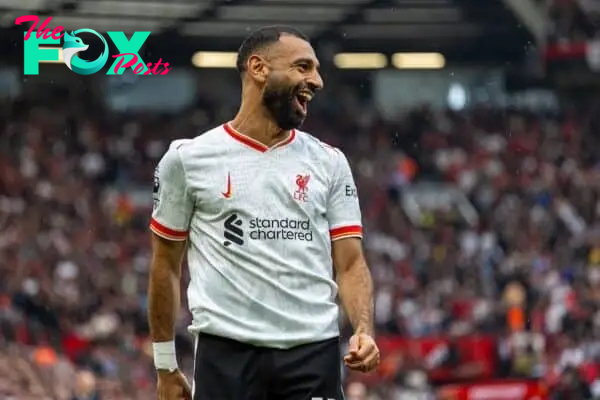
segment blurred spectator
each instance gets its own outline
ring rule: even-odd
[[[99,394],[96,388],[96,381],[95,377],[93,373],[89,371],[81,371],[77,374],[75,387],[74,394],[71,400],[100,400]]]

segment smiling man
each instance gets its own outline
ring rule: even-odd
[[[371,277],[363,255],[361,215],[355,185],[347,159],[342,152],[299,130],[306,116],[310,100],[323,85],[317,57],[307,38],[295,29],[287,27],[265,27],[251,34],[243,43],[239,51],[237,64],[243,82],[241,107],[234,119],[197,137],[173,142],[157,167],[154,185],[154,209],[151,223],[153,251],[149,289],[149,319],[158,373],[159,399],[230,400],[258,399],[305,400],[316,398],[342,400],[337,294],[356,331],[343,362],[350,368],[365,372],[373,370],[379,362],[379,352],[373,338],[373,306]],[[188,303],[194,319],[189,329],[197,336],[193,391],[177,367],[173,340],[176,315],[180,301],[179,284],[182,260],[186,246],[191,279],[188,291]]]

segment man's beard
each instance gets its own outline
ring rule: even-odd
[[[294,106],[295,96],[301,90],[301,86],[294,86],[290,87],[282,84],[280,85],[270,81],[265,88],[263,95],[263,103],[279,127],[284,130],[288,130],[300,127],[304,121],[305,117],[301,111]]]

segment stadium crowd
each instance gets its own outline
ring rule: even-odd
[[[422,107],[398,115],[396,121],[384,121],[372,108],[358,102],[339,109],[313,112],[304,127],[326,142],[343,149],[351,161],[361,198],[366,233],[365,246],[376,285],[376,313],[378,334],[403,338],[493,336],[498,376],[539,379],[551,387],[556,398],[591,398],[600,382],[600,169],[596,131],[599,127],[597,107],[554,116],[482,107],[463,112],[438,112]],[[147,270],[150,256],[148,224],[150,209],[138,198],[141,190],[150,206],[153,169],[171,139],[192,135],[227,119],[228,112],[205,104],[176,118],[147,115],[116,115],[76,97],[62,101],[22,100],[3,103],[0,109],[0,397],[6,399],[116,400],[152,398],[154,379],[145,313]],[[452,349],[446,348],[431,357],[414,361],[397,352],[386,352],[379,372],[368,377],[348,376],[347,396],[352,400],[408,398],[408,393],[431,393],[428,373],[441,365],[457,365]],[[454,207],[424,207],[417,222],[409,217],[402,197],[417,181],[452,184],[471,201],[479,216],[474,220],[464,219]],[[183,371],[191,373],[192,342],[186,331],[189,315],[184,301],[180,315],[178,343]],[[475,379],[478,371],[457,369],[446,381]]]

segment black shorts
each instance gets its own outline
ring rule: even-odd
[[[196,348],[194,378],[194,393],[193,400],[343,400],[341,376],[341,359],[339,338],[308,344],[285,350],[258,347],[215,336],[201,334],[198,339]]]

